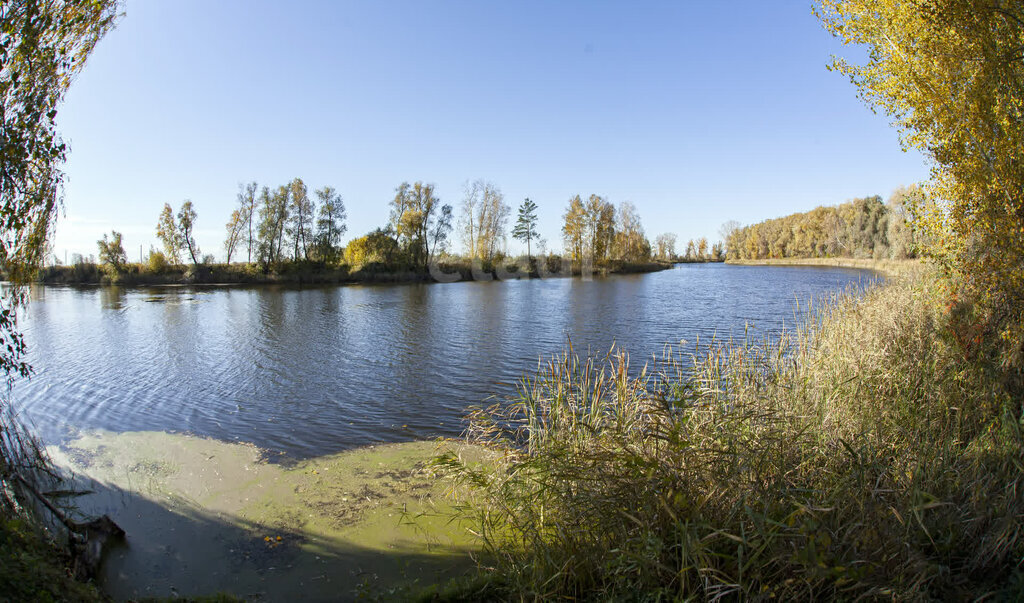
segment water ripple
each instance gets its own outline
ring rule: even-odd
[[[748,322],[761,334],[770,334],[797,319],[796,303],[868,283],[867,273],[847,269],[690,265],[659,273],[583,280],[557,279],[435,285],[365,286],[292,289],[282,287],[210,289],[165,288],[141,290],[48,288],[37,291],[22,320],[37,376],[16,386],[14,395],[46,438],[59,439],[75,428],[184,431],[227,440],[242,440],[300,457],[324,454],[369,443],[459,434],[464,410],[497,394],[510,394],[514,381],[537,368],[538,359],[557,353],[571,340],[577,350],[604,353],[614,344],[629,351],[637,364],[663,352],[665,344],[691,346],[699,339],[741,337]]]

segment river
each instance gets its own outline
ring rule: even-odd
[[[862,287],[876,277],[871,272],[831,267],[773,267],[691,264],[656,273],[583,279],[556,278],[498,282],[290,288],[283,287],[35,288],[21,319],[35,376],[15,385],[14,398],[46,441],[57,442],[93,428],[116,432],[155,431],[186,433],[227,441],[247,442],[294,459],[310,458],[372,444],[459,435],[466,408],[509,393],[515,381],[536,368],[539,359],[560,352],[570,340],[577,351],[604,353],[614,344],[630,352],[634,365],[663,352],[666,343],[690,350],[699,339],[741,337],[748,326],[754,336],[770,335],[799,318],[798,304],[850,287]]]

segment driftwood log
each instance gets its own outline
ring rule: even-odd
[[[14,473],[15,479],[25,487],[48,510],[68,529],[70,539],[73,571],[78,579],[90,579],[95,577],[100,563],[105,545],[110,541],[124,539],[125,531],[106,515],[86,522],[75,521],[57,507],[32,484],[18,473]]]

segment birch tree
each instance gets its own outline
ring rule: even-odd
[[[492,183],[480,179],[466,185],[460,221],[460,231],[470,259],[490,261],[496,257],[504,243],[506,226],[510,211],[500,190]]]
[[[247,262],[251,264],[253,252],[255,248],[254,227],[257,205],[257,192],[258,184],[254,181],[244,184],[240,184],[237,199],[239,218],[245,237],[247,256]]]
[[[306,185],[300,178],[295,178],[288,186],[288,199],[287,206],[289,210],[287,219],[294,246],[293,255],[293,260],[308,259],[308,249],[312,234],[315,208],[313,203],[309,198]]]

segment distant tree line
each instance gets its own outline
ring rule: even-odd
[[[508,230],[513,213],[500,189],[491,182],[477,180],[466,184],[458,220],[453,219],[452,205],[442,204],[434,198],[432,186],[419,183],[399,186],[392,202],[389,224],[348,242],[343,259],[353,266],[376,262],[389,265],[403,263],[422,269],[441,256],[451,257],[448,250],[452,233],[462,243],[465,260],[490,264],[507,260],[507,234],[525,244],[527,261],[533,261],[535,246],[543,255],[547,244],[538,234],[538,204],[527,197],[517,208],[510,234]],[[618,260],[629,262],[643,262],[652,259],[652,247],[644,234],[636,208],[630,203],[623,203],[617,208],[602,197],[593,194],[585,204],[579,195],[570,198],[563,220],[562,233],[567,257],[571,262]],[[674,235],[662,235],[671,238],[672,246],[665,239],[659,253],[661,259],[674,259]]]
[[[918,243],[910,217],[910,210],[924,201],[923,194],[917,186],[902,187],[894,192],[886,204],[879,195],[860,198],[835,206],[823,207],[742,227],[736,222],[725,223],[722,230],[728,257],[735,259],[751,259],[839,257],[887,259],[899,259],[915,257]]]
[[[562,258],[546,251],[547,242],[539,236],[538,204],[527,197],[518,208],[509,232],[509,221],[514,215],[498,186],[480,179],[466,184],[457,220],[452,205],[439,200],[433,184],[401,182],[388,204],[388,223],[342,245],[341,240],[347,230],[345,202],[335,189],[327,185],[310,195],[304,182],[297,177],[284,185],[260,187],[257,182],[240,183],[235,205],[225,226],[224,251],[227,265],[240,260],[267,273],[298,262],[353,269],[368,267],[385,271],[427,272],[438,260],[476,262],[491,267],[508,260],[507,235],[525,244],[527,265],[532,265],[535,250],[557,264]],[[570,198],[563,216],[562,232],[566,260],[575,263],[643,263],[655,259],[666,261],[722,261],[725,252],[718,242],[709,249],[706,237],[689,243],[683,256],[676,253],[676,234],[660,233],[653,244],[646,236],[637,210],[629,201],[614,205],[603,197],[592,193],[585,202],[579,194]],[[201,251],[194,236],[198,215],[191,201],[185,200],[178,210],[166,203],[158,217],[156,233],[161,249],[151,249],[147,263],[149,271],[160,274],[170,266],[213,264],[214,257]],[[101,262],[110,276],[125,271],[128,266],[120,232],[98,241]],[[453,237],[463,245],[464,255],[460,257],[449,253]]]
[[[725,250],[724,245],[721,241],[713,243],[709,247],[709,240],[705,237],[701,237],[695,240],[691,239],[688,241],[684,250],[676,259],[681,262],[721,262],[725,260]]]

